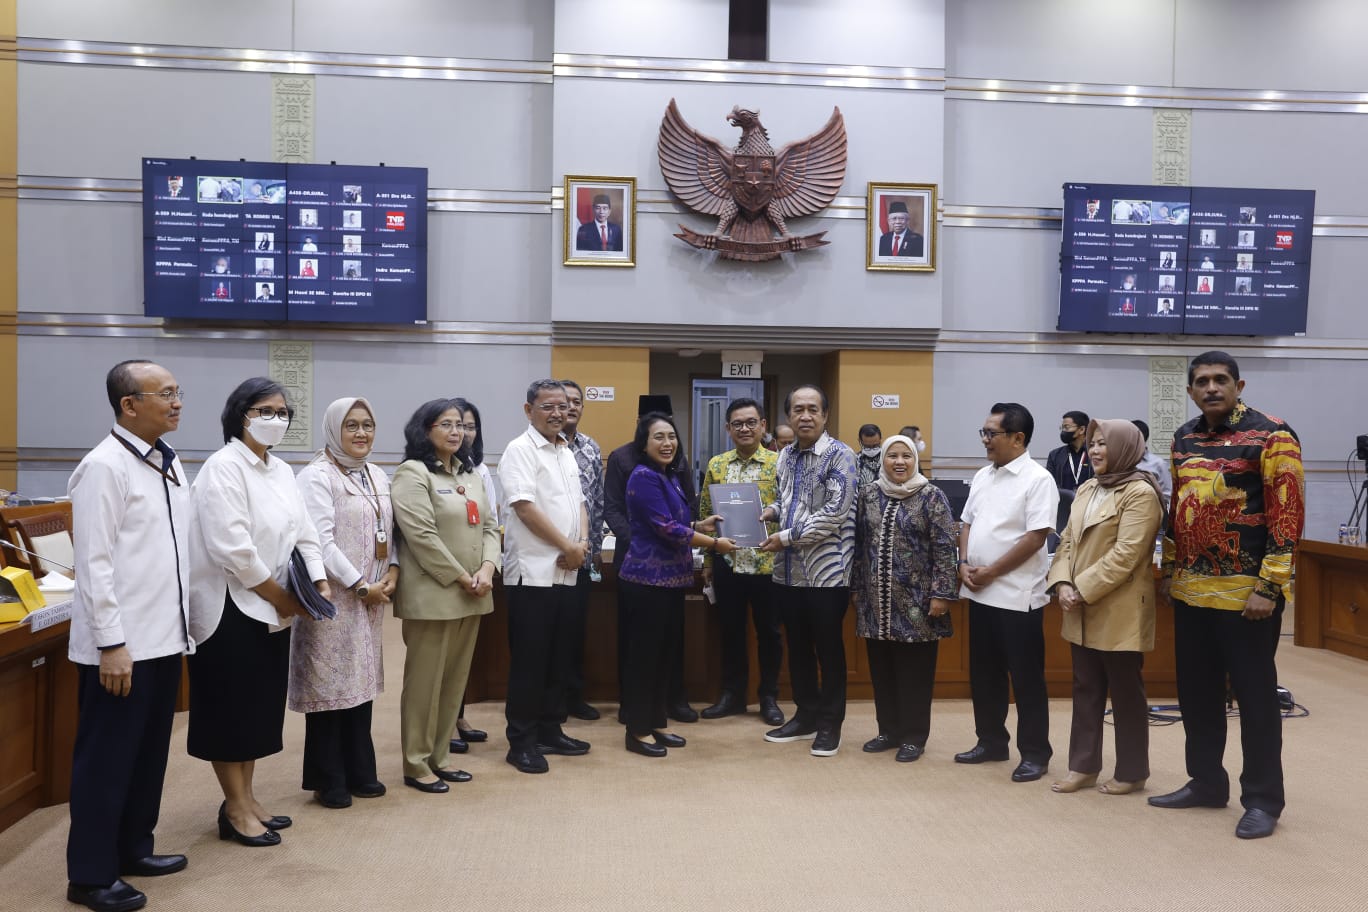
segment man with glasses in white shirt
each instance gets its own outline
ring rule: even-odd
[[[1055,523],[1060,494],[1051,475],[1032,459],[1027,449],[1035,426],[1030,412],[1018,403],[995,403],[979,434],[990,462],[975,474],[961,518],[958,570],[962,596],[970,600],[970,681],[977,739],[975,747],[955,755],[955,762],[970,764],[1008,760],[1009,735],[1006,726],[1010,683],[1017,707],[1017,741],[1022,760],[1010,777],[1016,782],[1037,781],[1046,772],[1052,752],[1048,736],[1048,699],[1044,675],[1043,608],[1049,600],[1045,586],[1049,565],[1045,542]]]
[[[524,773],[547,772],[546,754],[577,756],[589,752],[590,743],[567,736],[561,726],[565,716],[566,689],[572,658],[577,574],[590,555],[589,520],[576,460],[562,432],[570,407],[561,382],[544,378],[529,385],[524,408],[530,427],[507,445],[497,468],[508,511],[505,518],[503,575],[507,593],[510,663],[506,702],[508,762]]]
[[[141,908],[147,897],[120,876],[150,877],[174,873],[187,867],[185,855],[154,855],[154,830],[158,819],[174,711],[181,680],[182,654],[195,649],[188,631],[189,558],[187,548],[191,509],[188,480],[179,458],[163,437],[179,428],[183,393],[169,370],[150,361],[138,360],[118,363],[106,377],[107,395],[117,420],[113,429],[78,465],[67,487],[72,502],[76,584],[70,626],[69,659],[77,665],[80,716],[73,759],[68,852],[68,900],[96,910]]]

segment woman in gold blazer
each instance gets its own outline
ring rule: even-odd
[[[1143,653],[1154,649],[1155,589],[1151,561],[1162,514],[1160,491],[1155,477],[1136,468],[1146,446],[1140,431],[1126,420],[1092,420],[1087,429],[1088,453],[1095,475],[1078,490],[1047,580],[1063,610],[1062,636],[1071,643],[1073,670],[1073,713],[1068,776],[1052,785],[1055,792],[1068,793],[1094,785],[1102,766],[1103,719],[1109,690],[1112,701],[1117,754],[1115,777],[1097,788],[1105,794],[1126,794],[1143,788],[1149,774],[1147,704],[1142,675]]]
[[[449,741],[463,698],[482,614],[492,612],[492,582],[501,560],[500,536],[484,483],[471,464],[464,445],[463,403],[460,399],[435,399],[420,406],[405,426],[405,461],[396,469],[390,492],[399,535],[400,585],[394,600],[407,650],[401,699],[401,736],[405,785],[430,793],[448,792],[447,783],[470,781],[469,772],[448,769]]]

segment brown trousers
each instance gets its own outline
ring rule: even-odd
[[[1108,694],[1112,702],[1116,749],[1115,777],[1118,781],[1131,782],[1147,779],[1150,773],[1148,751],[1148,708],[1142,675],[1143,653],[1128,651],[1103,651],[1071,644],[1073,675],[1073,712],[1069,751],[1069,770],[1087,774],[1101,773],[1104,718]]]

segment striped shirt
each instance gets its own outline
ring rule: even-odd
[[[781,585],[822,588],[849,586],[854,550],[855,510],[858,476],[855,454],[848,446],[824,433],[812,447],[804,450],[796,442],[781,450],[777,468],[779,535],[785,550],[775,558],[773,581]]]
[[[568,444],[580,470],[580,478],[589,519],[588,539],[591,547],[590,560],[595,561],[599,560],[604,534],[604,465],[601,449],[594,439],[582,433],[576,432]]]

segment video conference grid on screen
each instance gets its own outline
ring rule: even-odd
[[[143,162],[145,315],[175,318],[326,322],[425,323],[427,169],[145,158]]]
[[[1306,330],[1314,191],[1067,183],[1064,187],[1059,330],[1251,335],[1296,335]]]

